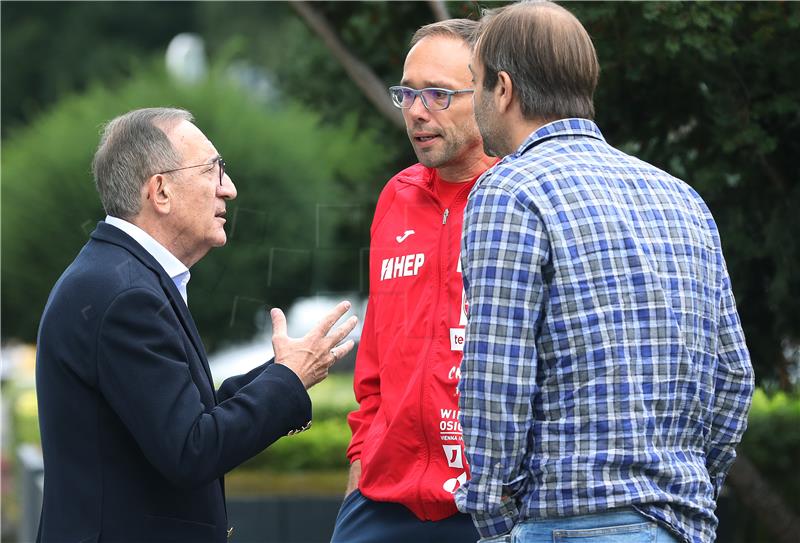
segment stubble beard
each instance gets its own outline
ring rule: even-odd
[[[480,132],[475,125],[472,127],[462,127],[465,129],[458,131],[454,131],[444,134],[440,134],[442,146],[438,149],[430,149],[426,151],[419,151],[414,147],[415,153],[419,162],[429,168],[434,168],[438,169],[461,161],[479,145]]]
[[[417,157],[420,163],[429,168],[439,168],[449,163],[455,155],[455,147],[451,142],[443,141],[444,147],[439,150],[431,150],[428,152],[417,152]]]
[[[483,142],[484,151],[486,155],[500,158],[508,154],[503,151],[506,147],[502,131],[498,127],[490,106],[482,96],[480,100],[475,102],[475,117]]]
[[[482,134],[484,153],[488,156],[495,157],[499,157],[504,156],[501,152],[497,151],[497,147],[495,143],[495,136],[494,131],[487,129],[490,127],[481,128],[481,136]]]

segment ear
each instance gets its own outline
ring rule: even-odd
[[[513,83],[509,74],[505,71],[499,71],[497,75],[497,81],[494,92],[498,112],[505,113],[510,109],[513,101]]]
[[[168,182],[167,178],[162,174],[155,174],[148,179],[143,187],[144,205],[148,207],[157,214],[161,215],[169,214],[171,207],[172,195],[172,186]]]

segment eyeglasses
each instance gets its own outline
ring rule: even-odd
[[[225,160],[220,156],[211,162],[207,163],[183,167],[160,172],[157,172],[156,175],[162,174],[171,173],[178,171],[206,166],[210,166],[213,167],[216,163],[219,167],[219,183],[221,187],[223,183],[224,172],[226,164]]]
[[[402,109],[406,109],[411,108],[417,96],[420,96],[422,102],[425,108],[430,111],[435,111],[447,109],[450,105],[453,94],[472,93],[473,89],[452,90],[440,88],[425,88],[418,90],[404,86],[391,86],[389,90],[392,100],[395,106]]]

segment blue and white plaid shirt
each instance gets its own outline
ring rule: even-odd
[[[716,534],[715,501],[745,427],[753,389],[753,374],[715,224],[704,202],[687,184],[650,165],[608,146],[594,122],[567,118],[542,127],[477,182],[465,213],[462,266],[470,313],[460,381],[460,414],[472,479],[459,489],[455,500],[462,511],[472,514],[483,538],[505,534],[519,521],[594,513],[630,505],[691,542],[712,542]]]

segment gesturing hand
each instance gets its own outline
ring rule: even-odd
[[[351,316],[340,326],[328,334],[332,327],[351,307],[350,302],[345,301],[340,303],[323,318],[311,331],[301,338],[296,339],[288,337],[286,318],[280,309],[275,308],[270,311],[273,327],[272,342],[275,355],[275,362],[286,366],[298,376],[307,390],[327,377],[330,366],[336,361],[348,353],[354,346],[354,341],[350,340],[338,345],[355,327],[358,320],[356,316]]]

